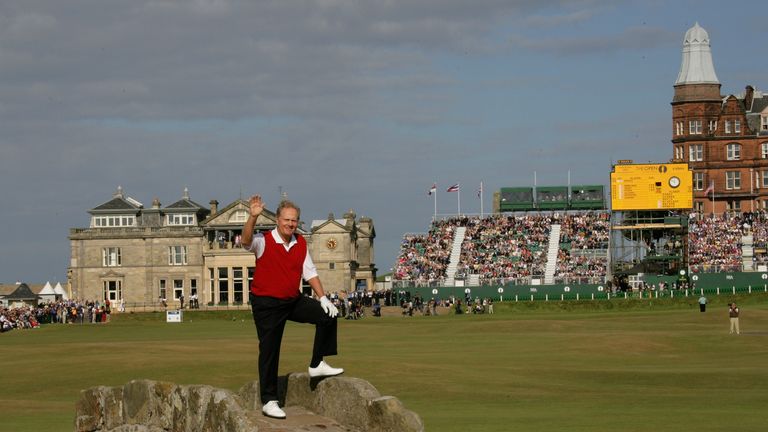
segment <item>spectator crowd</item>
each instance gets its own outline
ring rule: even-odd
[[[111,311],[111,306],[108,300],[104,302],[95,301],[62,300],[53,302],[42,303],[35,306],[27,306],[12,308],[0,307],[0,333],[16,329],[25,329],[38,328],[41,324],[56,323],[75,323],[79,324],[108,322]]]
[[[465,279],[472,275],[477,275],[481,283],[529,282],[532,277],[544,277],[547,260],[547,250],[553,224],[560,224],[561,230],[557,259],[556,276],[559,280],[577,277],[605,278],[608,263],[607,254],[610,237],[610,212],[575,212],[563,213],[554,212],[533,214],[499,214],[482,217],[456,217],[434,221],[427,234],[406,234],[403,238],[399,255],[393,270],[394,281],[409,281],[421,286],[434,281],[440,283],[445,279],[455,232],[458,227],[466,228],[456,275],[456,279]]]

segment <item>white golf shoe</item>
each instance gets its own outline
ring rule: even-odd
[[[284,411],[280,408],[277,401],[273,400],[266,403],[262,408],[262,412],[265,416],[278,419],[285,419],[286,415]]]
[[[318,366],[313,368],[311,367],[308,368],[308,372],[310,377],[326,377],[339,375],[344,372],[344,368],[334,368],[329,365],[324,361],[321,361]]]

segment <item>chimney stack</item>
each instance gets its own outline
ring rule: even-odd
[[[217,200],[211,200],[209,204],[210,204],[210,216],[215,216],[218,212],[218,204],[219,204]]]

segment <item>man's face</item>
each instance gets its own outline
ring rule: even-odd
[[[279,234],[284,241],[288,242],[297,228],[298,224],[298,210],[291,208],[283,208],[280,213],[277,219],[277,228]]]

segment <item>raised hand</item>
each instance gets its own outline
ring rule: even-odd
[[[261,214],[264,209],[264,203],[260,195],[254,195],[249,199],[250,209],[250,214],[252,217],[256,217]]]

